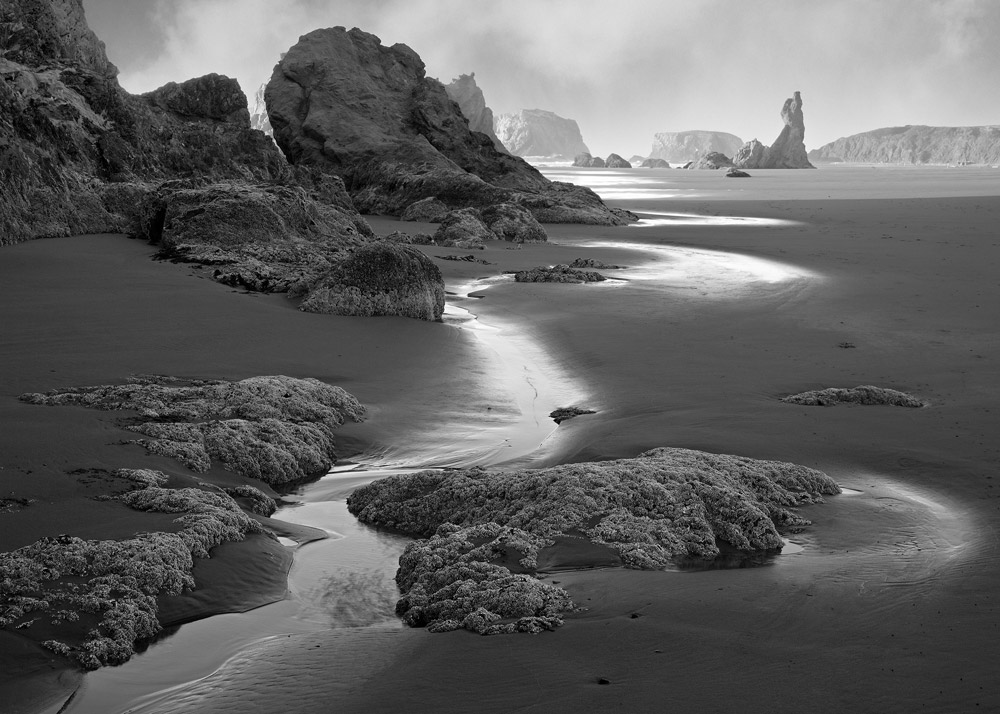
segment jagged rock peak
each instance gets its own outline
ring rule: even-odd
[[[65,64],[72,64],[106,78],[116,77],[119,71],[107,58],[104,44],[90,29],[86,22],[82,0],[5,0],[0,6],[0,34],[4,39],[4,51],[0,55],[12,61],[29,66],[38,66],[53,61]]]
[[[475,80],[475,72],[468,74],[462,74],[444,87],[448,96],[459,105],[463,114],[468,120],[470,129],[488,135],[497,149],[506,152],[506,149],[494,132],[494,116],[492,110],[487,106],[483,92]]]
[[[809,161],[804,144],[804,135],[805,131],[801,96],[799,91],[795,91],[792,97],[786,100],[781,111],[781,116],[785,125],[777,138],[767,152],[763,168],[815,168]]]
[[[524,109],[516,113],[497,115],[494,125],[497,135],[511,153],[518,156],[549,156],[567,158],[589,152],[576,121],[562,117],[550,111],[538,109]]]

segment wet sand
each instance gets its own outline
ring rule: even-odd
[[[609,285],[492,284],[474,304],[486,324],[515,325],[588,391],[588,404],[600,412],[565,422],[535,463],[631,456],[649,447],[668,445],[793,461],[824,470],[857,492],[806,510],[815,525],[795,539],[804,549],[761,568],[686,573],[651,573],[613,570],[552,574],[586,609],[553,634],[486,638],[460,632],[438,635],[395,627],[360,627],[268,639],[236,655],[211,677],[146,704],[142,711],[242,711],[251,702],[263,711],[328,712],[333,700],[342,711],[652,711],[668,702],[686,711],[962,711],[1000,707],[992,666],[998,656],[998,448],[1000,241],[995,236],[1000,197],[828,199],[783,177],[769,179],[771,196],[735,197],[723,178],[697,177],[698,197],[610,199],[635,211],[775,219],[792,223],[692,221],[618,229],[549,225],[551,244],[514,250],[495,244],[480,255],[495,266],[440,261],[451,286],[498,272],[585,256],[637,268],[668,259],[628,243],[677,244],[699,250],[722,250],[792,266],[803,273],[773,282],[680,277],[667,286],[614,273],[626,282]],[[131,372],[237,377],[273,373],[318,377],[343,386],[373,407],[370,422],[344,431],[346,445],[430,432],[425,415],[480,388],[471,376],[488,368],[474,342],[455,327],[392,319],[372,330],[370,321],[300,315],[282,298],[243,295],[188,275],[190,268],[146,261],[149,248],[118,237],[84,237],[3,249],[4,325],[14,325],[3,351],[3,419],[19,426],[3,437],[3,490],[24,489],[26,469],[39,503],[0,518],[4,544],[29,542],[52,523],[26,517],[65,518],[72,505],[81,534],[106,538],[126,525],[78,505],[94,484],[67,483],[65,471],[83,465],[119,466],[123,447],[105,445],[120,437],[106,414],[28,407],[8,398],[22,391],[119,380]],[[911,392],[931,403],[923,410],[849,406],[801,407],[779,403],[778,396],[807,389],[870,383]],[[517,396],[501,388],[491,401],[512,408]],[[970,193],[999,192],[983,173]],[[953,191],[943,177],[939,194]]]

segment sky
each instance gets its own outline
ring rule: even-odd
[[[770,144],[781,130],[780,109],[794,90],[802,93],[807,149],[815,148],[839,137],[883,127],[910,124],[953,126],[1000,124],[1000,0],[423,0],[82,0],[89,24],[103,41],[125,89],[138,93],[212,72],[236,77],[249,96],[268,79],[278,58],[303,34],[320,27],[359,27],[380,37],[385,46],[403,42],[422,56],[428,75],[446,82],[471,71],[495,114],[537,107],[577,121],[592,154],[648,155],[655,133],[696,129],[722,131]]]

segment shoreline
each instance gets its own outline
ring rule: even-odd
[[[790,202],[758,205],[746,213],[769,213],[805,224],[776,231],[696,226],[673,227],[667,241],[788,260],[831,277],[808,296],[783,295],[754,308],[736,301],[692,307],[690,300],[663,304],[651,333],[648,317],[611,309],[592,290],[575,306],[587,321],[562,321],[552,302],[561,286],[495,285],[476,306],[484,313],[516,315],[535,324],[542,344],[572,373],[583,375],[618,406],[565,423],[566,450],[559,458],[570,461],[633,455],[644,446],[673,445],[791,461],[829,471],[856,469],[873,471],[917,488],[945,484],[964,509],[972,509],[985,535],[996,531],[988,479],[999,459],[988,438],[998,420],[988,409],[999,388],[995,365],[980,361],[990,317],[972,306],[988,304],[989,276],[997,261],[996,245],[972,242],[972,228],[990,225],[1000,207],[996,198],[868,202]],[[767,659],[798,652],[788,684],[806,682],[805,651],[837,675],[860,684],[836,703],[878,702],[885,711],[902,710],[901,703],[886,699],[888,682],[903,682],[931,702],[972,703],[976,688],[938,696],[929,686],[964,668],[971,684],[985,674],[969,654],[938,665],[936,681],[921,662],[894,648],[888,654],[899,674],[885,679],[858,668],[901,633],[875,618],[899,584],[860,596],[849,568],[835,576],[807,573],[783,583],[755,571],[741,571],[744,598],[756,592],[750,612],[741,614],[709,586],[687,583],[678,590],[649,592],[650,579],[627,573],[592,573],[577,579],[600,603],[572,629],[504,646],[518,654],[516,664],[498,665],[494,643],[444,634],[425,642],[422,631],[392,634],[394,653],[377,655],[379,666],[393,666],[392,684],[369,679],[347,692],[346,710],[387,711],[407,698],[447,709],[448,703],[420,679],[452,671],[446,691],[455,703],[493,667],[502,666],[510,678],[486,696],[485,707],[529,699],[528,672],[545,673],[554,711],[568,711],[595,695],[610,706],[612,690],[641,709],[644,696],[664,692],[634,677],[662,666],[618,646],[618,636],[658,643],[672,666],[669,682],[704,682],[740,660],[729,657],[701,672],[694,666],[706,653],[748,646],[735,632],[757,632],[761,643],[748,648],[763,660],[742,663],[746,673],[699,703],[726,711],[726,699],[742,684],[746,701],[761,703],[771,696],[752,681],[771,672]],[[979,622],[996,606],[981,597],[999,582],[994,568],[981,571],[986,555],[977,553],[952,567],[946,583],[935,577],[919,593],[919,602],[897,622],[912,628],[902,637],[915,649],[938,651],[959,638],[984,652],[992,651],[986,635],[961,624],[949,635],[929,608],[944,606],[954,622]],[[847,386],[868,381],[919,393],[935,405],[915,412],[840,406],[827,409],[781,405],[776,396],[808,387]],[[830,658],[846,653],[831,624],[802,610],[798,594],[833,608],[840,622],[859,628],[846,663]],[[341,381],[330,379],[359,396],[350,383],[381,397],[372,402],[401,425],[414,421],[403,406],[387,409],[392,388],[358,376]],[[621,659],[611,684],[632,683],[624,695],[619,687],[592,689],[584,673],[614,653]],[[426,376],[439,375],[442,353],[457,363],[474,355],[454,353],[453,341],[441,340],[423,353]],[[542,255],[567,252],[566,246],[543,246],[500,254],[506,265],[547,262]],[[612,231],[590,227],[547,226],[554,241],[602,239]],[[296,313],[270,297],[233,295],[273,314],[285,319]],[[624,611],[633,598],[652,599],[660,605],[633,621]],[[106,366],[85,360],[62,366],[78,375],[103,371]],[[822,506],[809,512],[816,522],[810,532],[843,530],[845,523],[827,523],[818,516]],[[69,450],[107,460],[111,449],[84,447],[82,439]],[[688,646],[690,663],[662,646],[674,638]],[[441,266],[458,279],[486,266]],[[115,433],[93,414],[87,435]],[[249,368],[253,360],[234,348],[219,353]],[[608,653],[596,653],[587,643],[610,634]],[[919,639],[921,620],[934,628],[933,646]],[[380,340],[368,337],[369,353],[385,365],[392,361],[377,354]],[[796,633],[826,644],[831,654],[793,638]],[[653,344],[641,349],[636,342],[643,325]],[[643,382],[636,386],[619,368],[626,363]],[[613,263],[614,249],[585,252]],[[596,660],[588,666],[576,649],[589,647]],[[778,682],[786,704],[801,697]],[[15,379],[46,376],[42,364]],[[699,208],[723,212],[730,206],[723,200]],[[181,363],[177,356],[161,352],[154,361]],[[884,513],[906,508],[883,499]],[[856,350],[837,349],[842,340],[856,343]],[[64,384],[101,383],[63,377]],[[182,266],[175,275],[195,285]],[[774,619],[748,620],[762,610]],[[905,234],[883,227],[908,224]],[[787,614],[777,609],[780,602],[793,603]],[[708,583],[724,576],[694,576]],[[928,264],[929,255],[949,258]]]

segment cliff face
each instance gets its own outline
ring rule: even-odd
[[[538,109],[526,109],[514,114],[502,114],[496,117],[495,128],[500,140],[512,154],[519,156],[555,156],[566,158],[589,152],[576,121],[561,117],[552,112]]]
[[[842,138],[809,152],[809,158],[814,161],[919,164],[1000,164],[1000,126],[952,127],[908,126],[883,128]]]
[[[693,131],[662,133],[655,134],[653,143],[649,158],[657,158],[676,163],[685,163],[699,158],[708,153],[715,152],[730,156],[739,150],[743,143],[742,139],[726,132]]]
[[[473,73],[468,75],[462,74],[445,87],[448,96],[458,104],[469,123],[469,128],[473,131],[482,133],[488,136],[499,151],[506,152],[506,149],[494,132],[494,116],[492,111],[486,104],[484,94],[475,81]]]

